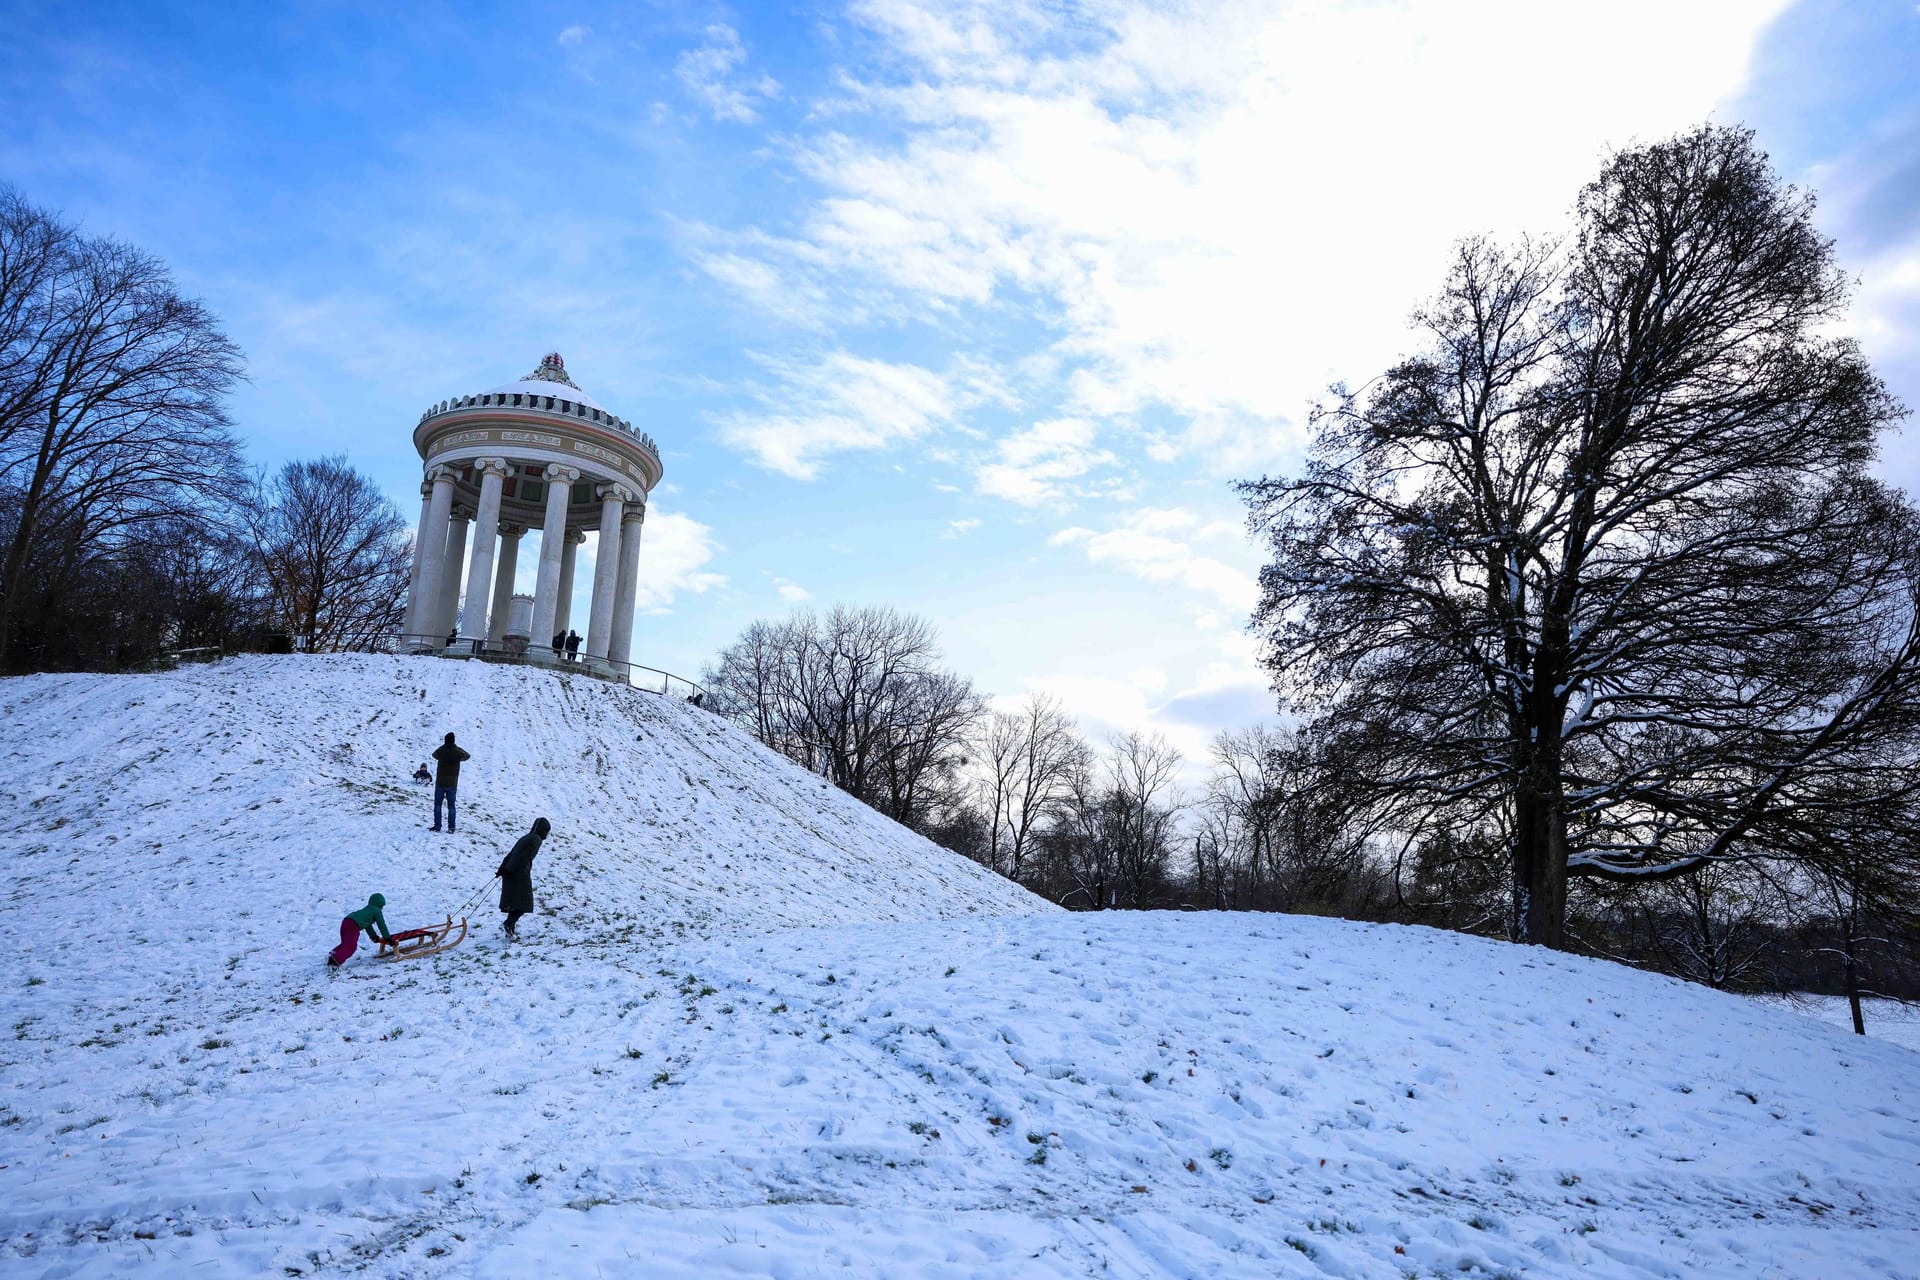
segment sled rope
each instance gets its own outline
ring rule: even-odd
[[[497,872],[494,877],[484,884],[452,914],[464,916],[475,903],[479,901],[491,886],[493,879],[498,879]]]

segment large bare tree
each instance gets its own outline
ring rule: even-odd
[[[353,469],[342,456],[287,463],[271,481],[260,481],[251,515],[253,540],[275,623],[316,651],[367,649],[397,627],[410,569],[409,532],[405,520],[373,481]]]
[[[719,710],[745,725],[760,741],[903,824],[925,831],[961,800],[960,771],[981,705],[968,680],[942,668],[936,633],[926,620],[886,608],[837,606],[823,617],[806,609],[779,623],[756,622],[717,658],[704,677]]]
[[[1681,875],[1721,860],[1781,852],[1830,797],[1830,780],[1868,757],[1910,757],[1920,646],[1914,522],[1902,499],[1867,475],[1878,435],[1902,414],[1851,342],[1832,334],[1849,292],[1804,192],[1782,184],[1745,130],[1710,127],[1614,155],[1578,199],[1576,231],[1564,243],[1462,244],[1440,296],[1419,315],[1427,349],[1316,413],[1314,446],[1302,476],[1245,484],[1253,526],[1271,545],[1256,621],[1278,689],[1327,737],[1352,743],[1341,755],[1407,829],[1432,824],[1509,832],[1514,937],[1563,946],[1568,877]]]
[[[239,448],[229,430],[222,399],[241,375],[240,355],[205,306],[182,295],[164,265],[143,252],[108,238],[85,236],[10,190],[0,188],[0,490],[8,499],[6,547],[0,565],[0,661],[4,661],[13,629],[11,623],[36,537],[44,525],[57,522],[93,554],[111,549],[123,532],[139,524],[193,516],[209,499],[236,496],[246,483]]]

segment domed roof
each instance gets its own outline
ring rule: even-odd
[[[561,356],[556,352],[546,354],[535,371],[520,380],[489,389],[488,394],[510,394],[548,395],[565,398],[575,403],[610,413],[604,406],[577,386],[568,375]]]

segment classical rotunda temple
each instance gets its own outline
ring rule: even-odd
[[[573,608],[575,554],[590,529],[600,534],[581,654],[592,662],[629,662],[641,536],[648,494],[663,476],[658,451],[652,439],[606,409],[573,382],[556,352],[520,381],[433,405],[420,417],[413,439],[425,466],[418,539],[404,627],[408,642],[418,649],[454,644],[551,654],[550,637],[582,625]],[[514,591],[520,541],[530,529],[540,533],[538,572],[531,598]],[[462,568],[467,589],[461,605]]]

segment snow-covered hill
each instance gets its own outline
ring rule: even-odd
[[[98,944],[134,928],[178,943],[141,963],[197,973],[207,951],[268,964],[291,943],[316,940],[375,889],[386,895],[394,927],[440,918],[490,878],[504,850],[540,815],[554,827],[535,869],[542,899],[574,929],[811,925],[1055,909],[1002,879],[917,837],[765,749],[718,717],[677,701],[584,678],[471,662],[378,656],[244,658],[150,677],[42,676],[0,683],[0,830],[38,888],[67,904],[60,952],[88,965],[118,957]],[[431,791],[409,777],[449,730],[473,756],[460,774],[458,834],[431,833]],[[490,899],[479,914],[496,924]]]
[[[1061,914],[875,819],[693,709],[533,674],[426,660],[282,658],[141,679],[46,677],[0,683],[0,789],[13,797],[0,836],[0,944],[11,959],[0,984],[0,1275],[16,1276],[798,1277],[1914,1277],[1920,1255],[1920,1055],[1740,999],[1603,964],[1439,933],[1291,917]],[[361,955],[331,979],[320,967],[341,910],[377,886],[398,925],[444,911],[489,874],[502,846],[537,812],[556,826],[536,876],[544,906],[508,945],[491,923],[454,952],[396,964]],[[403,777],[449,726],[474,750],[461,835],[421,831],[425,800]]]

